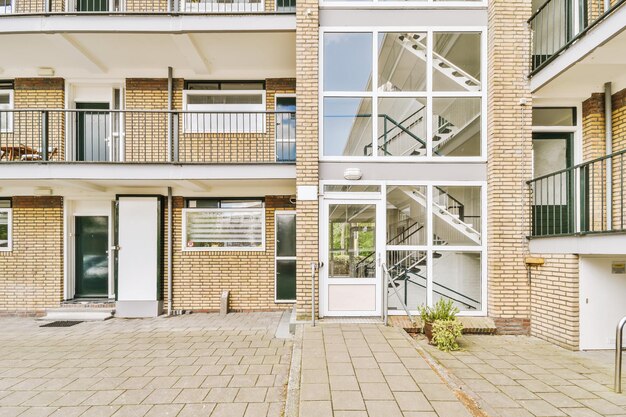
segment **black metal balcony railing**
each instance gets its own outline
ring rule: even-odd
[[[531,223],[531,237],[626,231],[626,185],[624,181],[626,157],[626,149],[576,166],[539,177],[527,182],[530,189]]]
[[[531,76],[537,72],[568,48],[593,27],[626,2],[626,0],[613,0],[609,2],[602,0],[547,0],[531,17],[528,21],[532,32],[531,49]]]
[[[71,0],[67,1],[49,0],[0,0],[0,16],[12,14],[74,14],[78,13],[105,14],[125,13],[130,14],[150,13],[217,14],[260,13],[295,13],[296,0],[278,0],[267,3],[263,0]]]
[[[295,161],[296,135],[295,130],[296,114],[292,112],[214,112],[143,110],[73,110],[25,109],[0,111],[0,163],[37,161],[42,162],[63,162],[214,163],[291,163]]]

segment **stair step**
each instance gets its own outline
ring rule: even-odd
[[[39,320],[48,321],[101,321],[109,319],[113,317],[115,310],[111,308],[96,308],[80,307],[76,308],[66,307],[59,307],[61,308],[46,309],[46,315],[40,318]]]

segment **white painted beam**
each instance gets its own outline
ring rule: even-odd
[[[200,74],[205,74],[210,72],[210,65],[206,57],[201,52],[191,34],[172,34],[172,39],[195,73]]]
[[[98,73],[104,73],[108,72],[107,66],[94,56],[94,54],[81,45],[79,41],[75,39],[71,34],[64,33],[50,35],[59,43],[65,47],[68,47],[78,53],[82,58],[87,67],[91,72]]]

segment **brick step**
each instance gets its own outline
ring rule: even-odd
[[[496,334],[497,328],[493,320],[487,317],[458,317],[458,319],[463,325],[463,334]],[[400,327],[409,333],[423,333],[423,325],[419,317],[415,318],[416,323],[412,323],[406,316],[389,316],[389,324],[395,327]]]

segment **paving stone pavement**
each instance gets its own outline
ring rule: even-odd
[[[86,322],[67,328],[40,328],[41,323],[30,318],[0,318],[0,417],[15,416],[52,416],[56,417],[127,416],[280,417],[284,406],[285,386],[288,378],[292,341],[273,338],[281,317],[280,313],[238,313],[221,316],[214,314],[196,314],[166,318],[129,320],[115,319],[102,322]]]
[[[402,329],[372,324],[325,324],[314,327],[306,325],[303,330],[300,394],[300,417],[465,417],[472,416],[451,390],[421,356],[406,333]]]
[[[495,417],[559,417],[568,416],[575,417],[626,416],[626,394],[613,393],[613,351],[591,352],[571,352],[555,346],[536,338],[521,336],[465,336],[461,339],[461,351],[449,353],[441,352],[429,345],[422,335],[417,337],[421,346],[480,399],[489,415]]]

